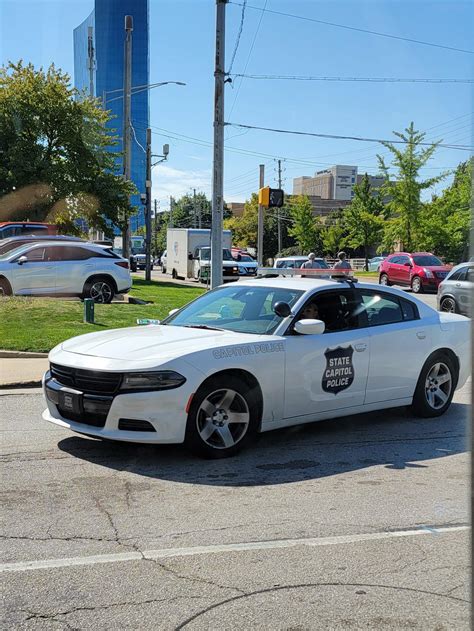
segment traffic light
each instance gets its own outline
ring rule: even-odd
[[[273,189],[269,187],[264,187],[259,190],[259,199],[258,197],[259,204],[267,208],[282,207],[284,203],[284,191],[281,189]]]

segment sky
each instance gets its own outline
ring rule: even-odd
[[[473,51],[472,31],[474,3],[454,0],[248,0],[231,73],[286,76],[434,79],[473,79],[474,54],[390,38],[273,13],[277,12]],[[323,81],[268,80],[236,77],[225,88],[225,122],[325,134],[394,139],[393,131],[403,131],[412,120],[416,128],[426,132],[426,140],[472,146],[473,84],[451,83],[382,83]],[[153,193],[163,211],[168,208],[170,194],[176,197],[196,189],[211,195],[214,86],[215,0],[150,0],[150,83],[162,81],[183,81],[186,87],[167,85],[150,91],[150,124],[153,130],[153,153],[160,153],[163,142],[170,145],[169,161],[153,170]],[[282,158],[283,188],[291,194],[293,178],[340,164],[358,165],[359,172],[378,173],[376,154],[390,155],[379,143],[329,139],[244,129],[227,125],[225,131],[224,200],[243,201],[258,189],[259,164],[265,164],[265,185],[277,186],[276,158]],[[54,63],[73,76],[73,30],[93,9],[93,0],[0,0],[0,60],[23,60],[38,66]],[[228,72],[242,18],[241,0],[226,5],[226,68]],[[440,148],[422,174],[426,178],[453,168],[468,157],[470,152]],[[438,194],[450,181],[449,177],[432,190]]]

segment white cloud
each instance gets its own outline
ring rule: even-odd
[[[160,200],[160,206],[162,210],[169,206],[169,201],[166,201],[170,195],[176,198],[191,192],[194,187],[197,191],[204,192],[209,198],[211,191],[211,169],[204,170],[188,171],[181,170],[165,165],[159,165],[153,171],[152,197]]]

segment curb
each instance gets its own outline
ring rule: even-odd
[[[47,358],[49,353],[29,352],[15,351],[5,350],[0,350],[0,358],[13,359],[18,359],[41,358]]]
[[[23,382],[8,383],[4,383],[0,385],[0,395],[5,390],[27,389],[34,388],[41,388],[42,384],[42,380],[33,380],[29,381]]]

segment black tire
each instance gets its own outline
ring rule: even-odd
[[[251,442],[254,438],[258,428],[260,407],[256,389],[251,389],[244,381],[232,376],[226,376],[221,378],[211,378],[202,385],[194,396],[188,415],[185,439],[185,446],[195,454],[205,458],[214,459],[232,457]],[[229,417],[236,419],[239,413],[241,421],[229,421]],[[224,444],[228,440],[228,447]]]
[[[459,313],[459,309],[456,301],[453,297],[447,296],[441,300],[440,305],[440,311],[450,313]]]
[[[434,352],[425,363],[419,377],[415,391],[412,406],[414,413],[418,416],[423,418],[438,417],[445,413],[451,403],[454,394],[458,379],[458,371],[457,367],[451,358],[446,354],[442,352]],[[449,381],[440,381],[449,376]],[[436,366],[440,367],[436,372]],[[442,396],[438,393],[443,392]]]
[[[166,267],[162,267],[162,273],[165,274],[166,274]]]
[[[96,303],[103,304],[109,304],[116,293],[116,289],[114,281],[108,277],[104,276],[98,276],[90,279],[85,283],[83,293],[83,298],[92,298]]]
[[[177,279],[178,277],[177,272],[174,268],[172,271],[172,277],[173,279]]]
[[[11,296],[13,293],[12,288],[8,280],[4,278],[0,278],[0,298],[6,296]]]
[[[388,276],[386,273],[381,273],[379,279],[379,284],[386,286],[391,286],[391,282],[389,281]]]
[[[424,291],[423,285],[420,277],[418,276],[414,276],[411,281],[411,288],[413,293],[418,294],[423,293]]]

